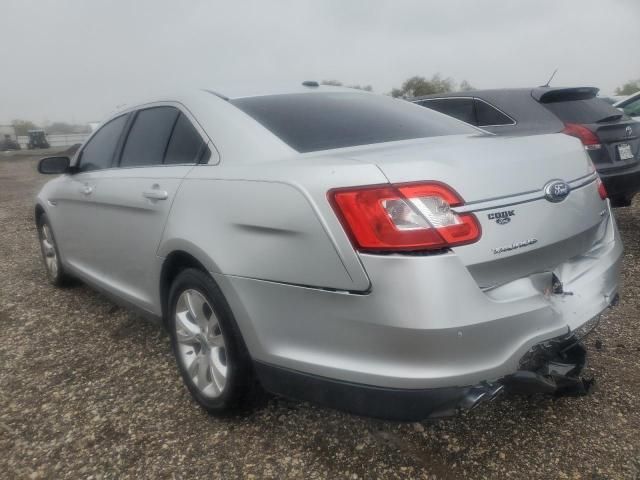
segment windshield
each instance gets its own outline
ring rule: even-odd
[[[294,149],[302,153],[316,151],[426,137],[461,134],[473,134],[479,131],[453,118],[412,104],[406,101],[385,96],[346,92],[288,94],[241,98],[229,101],[234,105],[252,117]]]

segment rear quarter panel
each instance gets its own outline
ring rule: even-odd
[[[195,256],[213,273],[301,285],[352,291],[366,291],[369,287],[369,280],[357,256],[326,199],[326,192],[334,187],[385,182],[385,178],[375,166],[346,161],[331,166],[324,162],[310,162],[301,159],[288,162],[229,167],[204,165],[194,168],[181,185],[168,220],[158,255],[164,257],[176,250],[183,250]]]

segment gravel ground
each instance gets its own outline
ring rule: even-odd
[[[581,398],[520,398],[503,396],[492,403],[455,418],[411,424],[382,422],[277,398],[268,399],[265,405],[245,415],[221,419],[208,416],[192,402],[178,376],[167,337],[160,327],[134,316],[83,285],[60,291],[47,284],[32,219],[32,198],[45,179],[35,173],[35,157],[0,155],[0,436],[0,478],[176,478],[199,477],[228,478],[567,478],[600,479],[640,478],[640,367],[637,315],[640,308],[638,271],[640,204],[615,212],[626,244],[621,305],[603,319],[598,331],[589,339],[590,371],[598,379],[594,394]]]

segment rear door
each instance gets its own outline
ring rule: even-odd
[[[96,249],[94,261],[100,281],[119,295],[150,311],[157,309],[154,300],[157,290],[157,248],[173,201],[183,179],[196,163],[207,160],[207,149],[205,141],[186,115],[175,106],[163,104],[139,110],[133,114],[131,125],[118,156],[118,167],[102,174],[96,182],[93,198],[96,211],[91,223],[95,243],[101,248]]]

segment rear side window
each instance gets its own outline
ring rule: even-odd
[[[622,115],[620,111],[598,98],[594,97],[589,99],[551,102],[541,104],[553,113],[561,120],[566,123],[581,123],[586,124],[595,123],[611,117],[612,118]]]
[[[197,163],[201,158],[205,148],[204,142],[199,134],[189,120],[184,114],[180,114],[176,123],[167,149],[164,163],[169,164],[182,164]]]
[[[427,109],[417,107],[408,102],[384,96],[347,92],[333,93],[308,93],[273,95],[235,99],[230,101],[234,105],[252,117],[298,152],[308,152],[434,136],[477,133],[477,130],[459,123],[452,119],[435,115]]]
[[[82,151],[79,166],[80,171],[88,171],[99,170],[111,167],[115,151],[117,145],[128,117],[128,115],[123,115],[112,120],[99,129],[89,141]]]
[[[426,100],[420,103],[420,105],[424,106],[453,117],[473,125],[477,125],[474,108],[473,98],[444,98],[440,99]]]
[[[167,148],[170,136],[179,113],[175,107],[153,107],[138,112],[126,140],[122,153],[120,167],[157,165],[162,164],[164,155]]]
[[[515,124],[515,121],[505,114],[493,106],[484,101],[479,99],[475,99],[475,107],[478,126],[496,126],[511,125]]]

